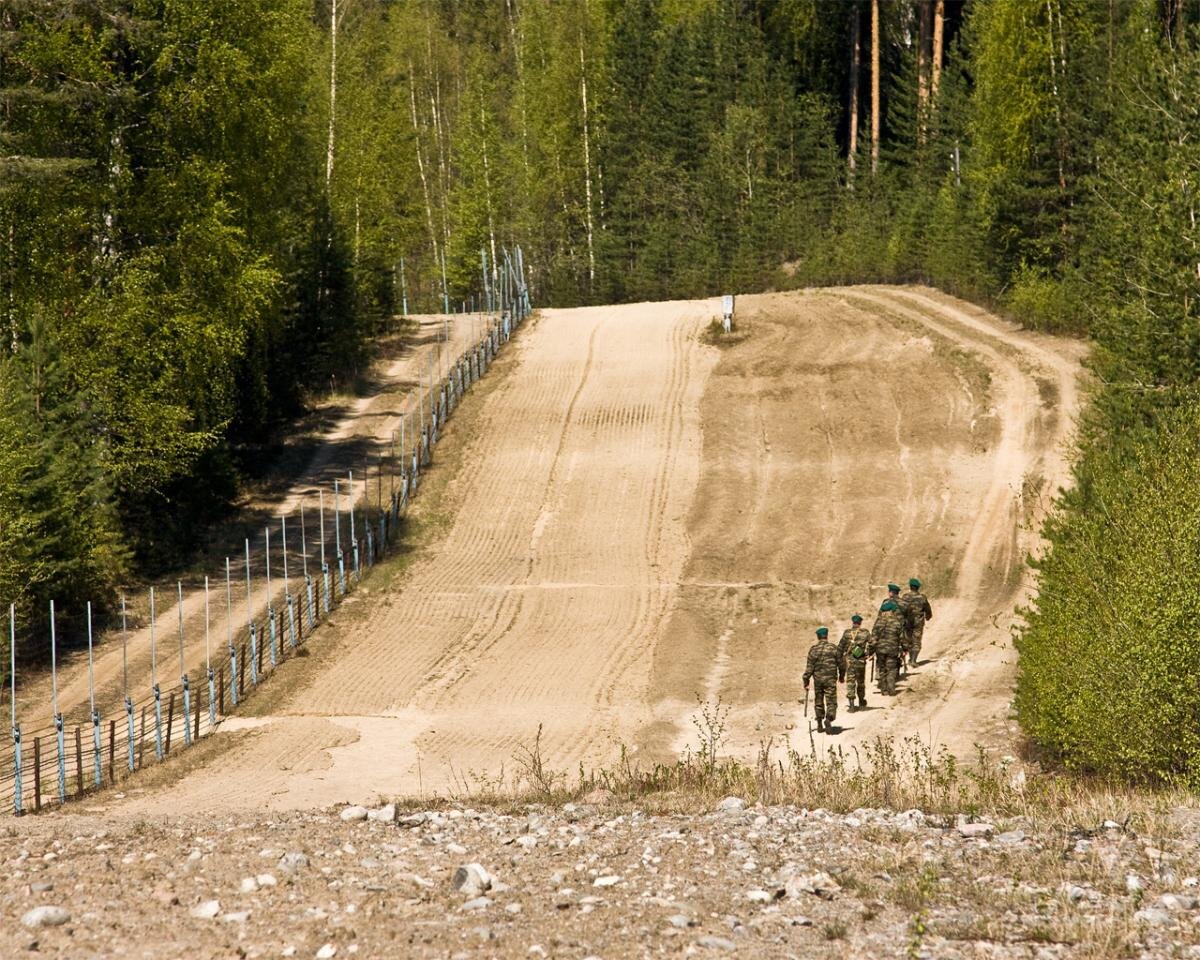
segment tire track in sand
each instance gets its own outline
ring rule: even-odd
[[[699,474],[699,397],[717,352],[698,343],[699,332],[718,310],[713,302],[701,301],[545,312],[517,338],[504,361],[513,367],[483,399],[473,440],[453,485],[454,516],[441,542],[415,562],[404,581],[371,607],[353,633],[340,642],[337,660],[266,718],[219,765],[134,803],[136,809],[311,805],[392,793],[451,788],[477,770],[496,774],[544,722],[543,753],[558,768],[611,761],[647,717],[648,658],[677,589],[688,546],[683,523]],[[313,754],[310,763],[295,759],[296,750]],[[297,772],[278,768],[285,755]]]

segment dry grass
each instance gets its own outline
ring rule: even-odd
[[[863,808],[916,809],[926,814],[996,820],[1019,819],[1037,829],[1066,834],[1113,820],[1145,837],[1172,835],[1171,809],[1196,806],[1196,797],[1179,789],[1133,787],[1126,784],[1053,774],[1026,776],[1006,760],[996,761],[982,749],[967,764],[944,749],[936,750],[916,736],[898,741],[881,737],[859,749],[830,748],[825,754],[800,753],[788,741],[762,743],[755,764],[719,755],[725,737],[723,705],[702,704],[695,720],[699,745],[674,762],[642,767],[625,750],[613,768],[587,771],[581,767],[574,776],[551,771],[541,756],[540,736],[520,750],[508,775],[497,777],[463,776],[451,800],[516,808],[531,802],[554,805],[578,801],[599,790],[611,802],[661,814],[705,812],[728,795],[766,806],[788,805],[843,813]],[[413,809],[420,801],[400,802]],[[1098,887],[1107,878],[1097,875]]]

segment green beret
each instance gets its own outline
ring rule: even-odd
[[[852,622],[857,623],[862,623],[863,619],[862,615],[857,613],[852,616]]]
[[[889,600],[883,602],[880,608],[880,612],[893,611],[900,609],[894,601],[889,599]]]
[[[817,628],[816,633],[817,638],[826,638],[828,635],[828,627],[822,626]]]
[[[921,581],[914,577],[909,579],[909,586],[914,590],[919,590],[921,585]]]
[[[888,583],[888,591],[891,592],[899,593],[901,588],[897,584],[893,583]]]

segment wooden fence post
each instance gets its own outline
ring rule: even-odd
[[[81,740],[81,729],[78,724],[75,729],[75,745],[77,776],[77,795],[82,796],[84,792]]]
[[[36,813],[41,810],[41,760],[40,737],[35,737],[33,742],[34,752],[34,808]]]
[[[165,748],[164,755],[169,755],[171,745],[173,720],[175,701],[175,691],[172,691],[169,700],[168,716],[166,732]],[[187,722],[186,716],[183,722]]]

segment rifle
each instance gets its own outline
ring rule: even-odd
[[[807,713],[809,698],[809,688],[807,684],[805,684],[805,688],[804,709],[803,715],[807,718]]]
[[[870,658],[871,663],[870,680],[872,684],[874,683],[875,663],[875,657],[873,654]]]

